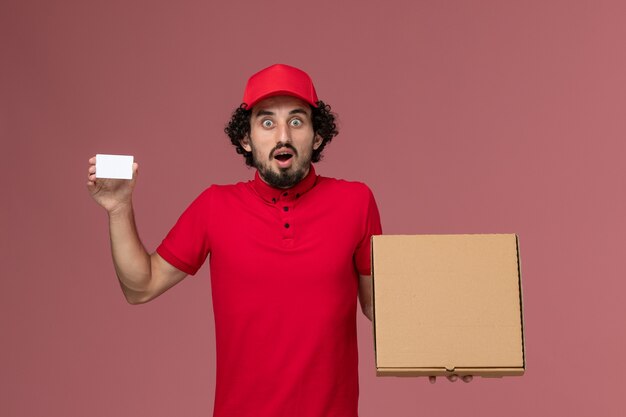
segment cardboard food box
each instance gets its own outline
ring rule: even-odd
[[[522,375],[525,370],[521,280],[518,236],[514,234],[476,234],[472,235],[382,235],[372,237],[372,268],[374,295],[374,329],[375,357],[378,376],[472,375],[493,377]]]

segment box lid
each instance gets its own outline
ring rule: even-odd
[[[524,358],[521,291],[517,235],[513,234],[491,234],[487,235],[385,235],[372,237],[372,265],[374,288],[374,320],[376,363],[379,374],[390,373],[404,374],[412,370],[416,374],[443,374],[463,370],[468,373],[498,374],[499,369],[505,374],[520,374],[525,367]]]

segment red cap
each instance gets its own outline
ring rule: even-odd
[[[258,72],[250,77],[247,83],[243,99],[248,109],[251,109],[255,104],[264,99],[272,96],[285,95],[293,96],[303,100],[316,107],[318,99],[313,83],[309,75],[305,72],[297,68],[282,64],[275,64]]]

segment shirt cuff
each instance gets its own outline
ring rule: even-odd
[[[176,256],[162,244],[155,250],[162,258],[176,268],[190,275],[195,275],[199,268],[191,265],[181,260]]]

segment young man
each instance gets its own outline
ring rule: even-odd
[[[312,164],[318,161],[325,146],[337,133],[331,108],[318,99],[311,78],[299,69],[284,65],[273,65],[253,75],[246,86],[243,103],[234,113],[225,130],[239,154],[257,170],[253,180],[239,184],[209,187],[191,203],[154,253],[147,254],[137,234],[132,206],[132,192],[136,183],[138,165],[134,165],[134,177],[131,181],[95,179],[95,158],[90,159],[88,187],[92,197],[108,211],[113,260],[122,289],[129,303],[136,304],[152,300],[200,268],[209,254],[216,336],[217,365],[214,416],[259,417],[356,417],[358,406],[358,360],[356,326],[356,302],[358,294],[363,313],[371,320],[370,237],[381,232],[379,213],[372,192],[363,184],[318,176]]]

